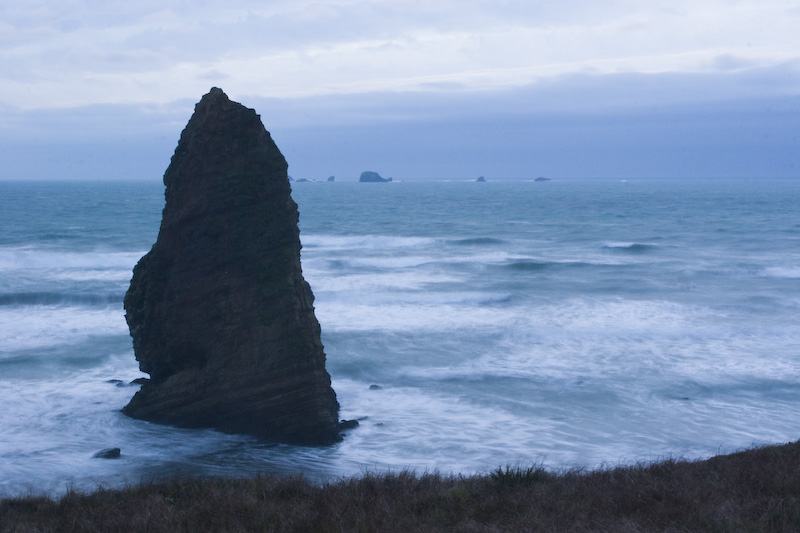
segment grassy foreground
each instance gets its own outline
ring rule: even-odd
[[[0,501],[0,531],[95,531],[100,532],[129,531],[501,531],[800,531],[800,441],[789,444],[759,448],[700,461],[667,460],[657,463],[588,471],[552,472],[542,468],[502,468],[488,475],[466,477],[435,474],[373,474],[316,485],[301,478],[261,476],[250,479],[197,479],[148,484],[120,490],[100,490],[87,494],[72,492],[57,500],[41,497],[19,497]]]

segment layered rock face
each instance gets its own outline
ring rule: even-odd
[[[252,434],[267,440],[308,445],[327,444],[339,441],[338,405],[325,364],[319,324],[314,314],[312,293],[301,272],[297,204],[291,199],[286,161],[254,111],[232,101],[217,87],[200,100],[180,139],[164,178],[166,202],[157,241],[134,269],[132,282],[123,302],[139,368],[152,376],[122,411],[131,417],[183,427],[208,427],[227,432]]]

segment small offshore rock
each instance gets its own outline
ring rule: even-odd
[[[369,386],[369,390],[380,390],[384,387],[382,387],[376,384],[373,384]]]
[[[359,426],[359,424],[358,420],[341,420],[339,426],[341,430],[353,429],[354,428]]]
[[[121,453],[121,448],[107,448],[99,451],[94,454],[92,458],[111,459],[115,459],[120,457]]]
[[[149,382],[148,378],[141,377],[135,379],[130,382],[131,385],[143,385]]]
[[[385,179],[380,176],[377,172],[369,171],[365,171],[360,175],[359,182],[370,182],[374,183],[378,182],[388,182],[392,181],[392,178]]]
[[[484,176],[479,176],[481,177],[477,178],[476,182],[486,182],[486,180]]]
[[[110,379],[105,382],[112,384],[119,384],[123,383],[123,381],[119,379]]]
[[[335,176],[331,176],[327,178],[327,181],[330,182],[334,182],[335,180]]]

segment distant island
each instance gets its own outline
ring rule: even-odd
[[[538,182],[551,181],[551,179],[549,178],[541,177],[537,177],[534,181]]]
[[[392,178],[385,179],[380,176],[377,172],[369,171],[365,171],[360,174],[359,182],[369,182],[373,183],[386,182],[391,182]]]
[[[298,183],[321,182],[321,181],[334,182],[335,180],[335,176],[330,176],[325,180],[319,179],[321,180],[313,179],[305,179],[307,178],[294,179],[290,176],[288,176],[288,180],[291,182]]]
[[[484,176],[481,176],[477,178],[476,182],[486,182],[486,180]]]

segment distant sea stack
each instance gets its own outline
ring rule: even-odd
[[[377,172],[369,171],[364,171],[360,176],[359,182],[391,182],[392,178],[385,179],[380,176]]]
[[[291,197],[286,161],[254,111],[228,99],[221,89],[213,88],[195,107],[164,176],[166,202],[158,237],[152,248],[137,264],[123,303],[139,368],[151,376],[122,411],[133,418],[183,427],[207,427],[226,432],[250,434],[271,441],[308,445],[323,445],[340,441],[339,408],[326,367],[319,325],[314,313],[313,295],[301,272],[297,206]]]

